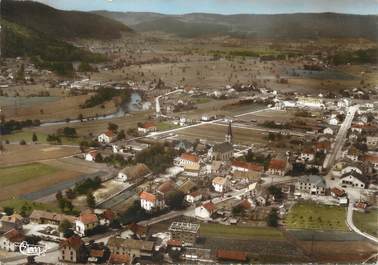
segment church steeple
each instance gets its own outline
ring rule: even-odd
[[[232,128],[231,123],[230,121],[229,124],[225,137],[225,141],[232,144],[233,140]]]

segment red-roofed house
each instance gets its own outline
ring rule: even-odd
[[[110,256],[108,264],[130,264],[131,259],[130,258],[128,254],[116,254],[114,253]]]
[[[203,219],[210,219],[212,215],[216,212],[216,206],[212,202],[208,202],[206,203],[205,203],[195,209],[195,213],[196,217]]]
[[[163,199],[162,198],[159,194],[153,194],[146,191],[144,191],[139,194],[140,199],[141,207],[147,211],[151,211],[158,210],[164,208],[165,204]]]
[[[185,196],[185,200],[190,203],[195,203],[201,200],[202,198],[202,193],[198,192],[199,191],[195,191]]]
[[[198,164],[199,162],[200,161],[198,156],[192,154],[186,153],[182,153],[178,161],[179,166],[183,166],[191,164]]]
[[[90,150],[89,152],[85,154],[85,157],[84,157],[86,161],[90,161],[91,162],[95,161],[97,154],[98,156],[98,151],[96,150]]]
[[[78,235],[83,236],[85,236],[88,232],[89,231],[93,229],[99,225],[99,221],[96,214],[92,213],[82,213],[75,222],[75,231]]]
[[[279,159],[272,159],[269,164],[267,173],[273,175],[284,176],[290,169],[290,165],[288,161]]]
[[[114,131],[109,130],[103,133],[98,136],[98,142],[103,143],[105,144],[110,143],[112,142],[115,136],[116,135],[112,132]]]
[[[368,154],[364,156],[363,160],[369,163],[373,166],[375,170],[378,170],[378,154]]]
[[[250,163],[242,161],[235,160],[233,161],[232,162],[232,172],[238,171],[241,172],[257,172],[261,175],[264,171],[264,166],[256,163]]]
[[[8,231],[1,236],[0,237],[0,249],[11,252],[15,252],[18,251],[18,246],[21,242],[25,240],[25,236],[24,236],[23,232],[20,231],[15,229],[12,229]]]
[[[145,123],[138,127],[138,132],[145,134],[150,133],[148,132],[153,132],[157,131],[157,128],[153,122],[145,122]]]

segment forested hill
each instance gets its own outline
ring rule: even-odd
[[[110,39],[120,38],[122,33],[132,32],[133,31],[124,24],[109,18],[92,13],[75,11],[66,11],[58,10],[38,2],[28,1],[2,0],[1,3],[1,17],[8,21],[48,35],[55,38],[64,39],[84,38],[101,39],[103,40]]]

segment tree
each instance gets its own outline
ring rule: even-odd
[[[18,70],[16,74],[15,80],[16,79],[18,81],[24,81],[25,79],[25,67],[23,63]]]
[[[272,208],[270,214],[269,214],[267,219],[267,223],[269,226],[276,227],[278,226],[278,222],[279,218],[277,209],[276,208]]]
[[[38,141],[38,138],[35,132],[33,132],[32,139],[33,144],[34,143]]]
[[[18,143],[21,145],[26,145],[26,141],[24,140],[22,140]]]
[[[102,163],[104,159],[103,160],[103,156],[99,153],[98,153],[95,158],[95,162],[98,163]]]
[[[282,200],[283,196],[283,193],[279,187],[273,185],[269,187],[268,190],[271,195],[273,195],[275,200],[278,201]]]
[[[171,191],[167,193],[165,199],[166,204],[172,209],[179,209],[183,208],[185,194],[183,192],[179,191]]]
[[[89,192],[87,195],[86,202],[87,200],[87,206],[90,208],[94,209],[96,207],[96,203],[95,198],[92,192]]]
[[[122,130],[118,132],[117,136],[117,140],[121,140],[126,139],[126,135],[124,130]]]
[[[58,201],[64,199],[63,196],[62,192],[60,191],[59,190],[56,194],[56,196],[55,196]]]
[[[117,131],[119,127],[117,124],[113,123],[108,123],[108,130],[115,132],[117,132]]]
[[[7,207],[3,207],[5,208],[3,209],[7,216],[9,216],[13,214],[14,212],[14,208],[13,207],[5,206]]]
[[[71,189],[66,190],[65,194],[67,198],[68,199],[72,200],[73,199],[77,196],[76,195],[74,191],[70,188]]]
[[[72,226],[71,222],[67,221],[69,220],[64,219],[60,224],[58,229],[59,229],[60,232],[65,233],[66,231],[67,230],[72,228]]]

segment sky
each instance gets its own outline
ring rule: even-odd
[[[238,14],[240,13],[261,14],[292,13],[315,12],[333,12],[355,14],[378,14],[378,0],[36,0],[44,3],[59,9],[88,11],[97,10],[103,10],[127,12],[127,11],[144,12],[155,12],[169,14],[178,14],[198,12],[228,14]]]

